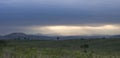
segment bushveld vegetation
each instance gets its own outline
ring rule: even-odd
[[[0,44],[0,58],[120,58],[120,39],[81,39],[83,40],[79,39],[72,39],[70,40],[14,40],[2,41],[1,39]]]

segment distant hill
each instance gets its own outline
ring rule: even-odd
[[[47,36],[43,36],[33,35],[28,35],[24,33],[13,33],[3,36],[1,36],[0,39],[9,40],[45,40],[54,39],[52,38]]]
[[[28,36],[24,33],[12,33],[4,36],[9,36],[7,37],[11,36],[9,37],[13,36],[11,37],[18,36]]]
[[[106,36],[104,36],[64,36],[60,38],[65,39],[91,39],[102,38]]]
[[[113,36],[109,36],[109,38],[120,38],[120,35],[111,35]]]
[[[31,35],[23,33],[10,33],[12,34],[3,35],[5,36],[0,36],[0,40],[56,40],[57,36],[51,36],[37,35]],[[120,35],[114,35],[112,36],[62,36],[58,37],[61,38],[58,40],[62,40],[75,39],[93,39],[106,38],[120,38]]]
[[[112,37],[120,37],[120,35],[115,35]]]
[[[0,36],[1,39],[3,37],[1,36]]]

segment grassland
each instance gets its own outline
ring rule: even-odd
[[[5,46],[0,48],[1,54],[0,52],[1,58],[120,58],[120,39],[83,39],[85,40],[77,39],[72,39],[70,40],[10,40],[5,42],[7,42],[7,46]],[[81,48],[82,44],[83,45],[88,43],[89,47],[85,49],[86,48]],[[83,51],[86,50],[87,50],[87,52]]]

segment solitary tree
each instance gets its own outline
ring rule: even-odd
[[[0,50],[4,49],[2,48],[6,46],[7,46],[7,42],[3,40],[0,40]]]
[[[55,38],[58,40],[61,38],[59,37]]]
[[[89,47],[89,45],[88,44],[85,44],[80,46],[83,50],[84,49],[85,54],[86,53]]]

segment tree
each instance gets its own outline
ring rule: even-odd
[[[7,45],[6,41],[2,40],[0,40],[0,47],[3,47]]]
[[[55,38],[58,40],[61,38],[59,37]]]
[[[89,45],[88,44],[85,44],[80,46],[83,50],[84,49],[85,54],[86,53],[89,47]]]

